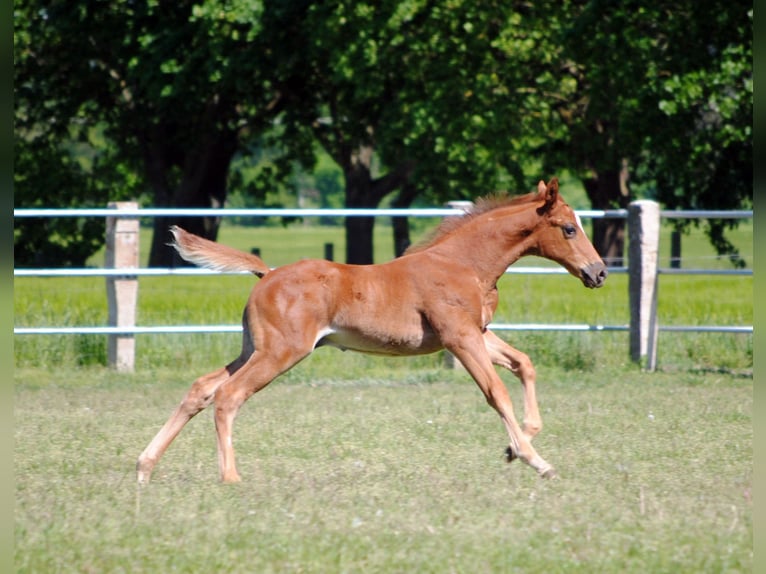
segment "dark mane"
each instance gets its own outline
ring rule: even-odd
[[[472,205],[463,216],[446,216],[437,227],[426,234],[424,238],[407,248],[404,254],[410,254],[424,250],[436,243],[443,237],[453,232],[479,216],[494,210],[504,207],[529,203],[537,198],[538,194],[534,192],[519,196],[510,196],[505,192],[500,192],[476,199]]]

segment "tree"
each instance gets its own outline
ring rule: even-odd
[[[405,80],[403,76],[392,75],[387,65],[391,63],[378,55],[388,45],[386,34],[390,32],[385,23],[395,2],[376,9],[369,5],[351,2],[306,4],[299,1],[290,16],[301,15],[284,22],[281,28],[285,41],[293,41],[297,58],[283,68],[285,83],[296,89],[287,96],[291,103],[286,109],[284,120],[288,133],[300,143],[307,136],[316,139],[342,170],[345,182],[345,206],[352,208],[375,208],[387,196],[406,182],[411,168],[409,161],[401,160],[380,167],[387,172],[379,176],[374,165],[375,151],[386,139],[386,116],[395,114],[396,104],[393,97]],[[359,264],[372,263],[374,217],[348,217],[346,221],[346,262]]]
[[[31,77],[42,72],[47,56],[35,51],[35,21],[24,17],[27,6],[16,4],[14,15],[14,45],[16,52],[15,86],[14,205],[21,207],[63,207],[102,206],[106,198],[117,200],[127,198],[136,191],[135,179],[121,169],[113,149],[106,144],[101,130],[77,118],[76,106],[69,101],[67,93],[68,84],[59,85],[55,78],[48,78],[51,96],[47,99]],[[23,218],[14,223],[14,263],[18,266],[85,266],[86,259],[104,244],[104,220],[80,218]]]
[[[752,50],[752,3],[732,2],[723,10],[711,3],[694,3],[689,6],[692,21],[676,39],[676,50],[685,53],[682,64],[671,69],[658,86],[659,103],[662,119],[655,131],[649,135],[647,147],[653,152],[646,155],[645,161],[656,182],[656,198],[669,208],[716,209],[736,209],[753,206],[753,163],[752,126],[753,99]],[[726,228],[737,224],[738,220],[711,220],[706,223],[706,233],[719,254],[728,254],[732,263],[741,267],[746,265],[725,235]],[[692,222],[678,219],[677,225],[680,229]]]
[[[495,189],[497,182],[520,181],[517,159],[507,152],[515,134],[513,114],[495,112],[496,99],[510,109],[513,93],[498,81],[492,47],[512,9],[501,3],[481,9],[470,2],[457,2],[448,10],[431,1],[310,3],[300,0],[261,4],[251,1],[137,5],[130,3],[46,3],[33,0],[17,3],[17,23],[28,32],[17,43],[17,111],[26,114],[25,138],[52,125],[103,125],[124,170],[135,170],[150,187],[153,205],[193,207],[218,206],[225,200],[232,157],[266,132],[283,151],[274,177],[285,176],[294,160],[311,166],[315,141],[319,141],[344,172],[347,207],[376,207],[388,194],[401,190],[395,204],[405,207],[418,195],[471,197]],[[349,218],[346,224],[349,262],[372,262],[372,218]],[[173,221],[157,218],[150,262],[153,266],[170,264],[166,230]],[[183,224],[193,232],[214,239],[218,221],[184,219]]]
[[[514,7],[505,2],[478,5],[467,1],[452,2],[448,8],[430,0],[409,0],[397,2],[340,2],[311,4],[297,31],[286,27],[301,59],[286,73],[308,73],[307,82],[289,82],[304,87],[300,94],[293,94],[292,101],[300,99],[301,105],[286,107],[285,122],[298,134],[307,127],[344,171],[347,207],[377,207],[384,198],[397,191],[393,206],[406,207],[419,195],[437,200],[475,197],[511,184],[522,187],[524,179],[520,163],[518,139],[522,132],[516,113],[520,98],[512,65],[508,67],[506,54],[494,46],[501,40],[521,54],[530,50],[513,35]],[[347,222],[347,262],[371,263],[373,218],[350,218]],[[398,252],[407,244],[406,226],[396,222]]]
[[[50,137],[37,136],[33,139],[16,141],[14,167],[15,190],[14,199],[16,205],[29,208],[60,207],[76,207],[98,205],[112,188],[122,189],[127,195],[131,182],[119,177],[112,169],[102,167],[108,160],[104,153],[93,156],[89,162],[75,160],[74,153]],[[14,224],[14,264],[19,267],[85,266],[87,259],[103,245],[105,238],[105,227],[103,218],[22,218]],[[120,195],[112,195],[113,200],[121,199]]]
[[[499,189],[527,190],[539,179],[568,170],[582,180],[594,208],[624,207],[638,185],[672,207],[739,205],[751,198],[752,36],[752,7],[738,0],[722,6],[711,0],[661,0],[650,5],[588,1],[492,2],[412,0],[310,2],[306,0],[257,1],[249,0],[160,3],[20,0],[14,5],[16,120],[18,169],[17,190],[29,185],[37,152],[74,171],[62,142],[83,140],[93,129],[103,129],[106,145],[98,149],[98,169],[112,170],[97,194],[123,179],[148,187],[153,205],[203,207],[224,205],[234,157],[267,148],[269,163],[247,187],[262,198],[268,186],[285,181],[296,162],[310,169],[315,163],[318,143],[343,171],[347,207],[377,207],[387,198],[399,208],[426,197],[430,203],[471,198]],[[373,218],[347,218],[347,262],[371,263]],[[601,254],[620,265],[624,230],[619,219],[596,223],[594,240]],[[150,265],[171,265],[165,229],[174,221],[157,219]],[[185,219],[181,222],[193,232],[215,239],[218,221]],[[406,221],[394,224],[398,252],[408,243]],[[710,234],[721,248],[725,247],[721,226],[713,222]]]
[[[258,1],[194,3],[188,0],[174,3],[78,2],[23,0],[15,4],[15,72],[16,106],[17,132],[30,143],[40,138],[63,137],[72,126],[103,126],[123,170],[135,170],[150,189],[154,206],[210,207],[224,205],[230,161],[245,139],[265,129],[280,107],[280,92],[269,80],[268,50],[259,44],[262,9]],[[173,265],[172,252],[166,247],[168,226],[175,221],[157,217],[149,265]],[[217,235],[217,219],[188,218],[182,222],[191,231],[212,239]],[[258,62],[251,58],[253,51],[262,55]]]
[[[752,5],[744,2],[669,0],[648,4],[628,3],[615,4],[604,0],[550,6],[550,20],[560,31],[552,36],[544,51],[554,55],[545,81],[532,91],[536,99],[552,111],[547,129],[553,137],[540,148],[547,166],[563,166],[580,176],[594,209],[624,208],[633,196],[628,180],[646,189],[656,189],[656,198],[673,208],[740,206],[752,198],[751,172],[752,72]],[[616,219],[595,221],[594,242],[599,252],[613,264],[622,265],[624,222]],[[711,237],[718,248],[728,247],[720,238],[720,224],[712,225]]]

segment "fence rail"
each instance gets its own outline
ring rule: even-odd
[[[115,326],[97,327],[14,327],[14,334],[21,335],[91,334],[120,335],[155,334],[229,333],[241,333],[243,328],[239,325],[187,325],[171,326],[153,326],[119,327]],[[490,323],[488,327],[496,331],[569,331],[574,332],[595,331],[610,332],[619,331],[626,332],[630,330],[630,325],[567,324],[507,323]],[[676,326],[667,325],[658,327],[660,331],[675,332],[737,333],[752,334],[753,330],[752,326]]]
[[[73,277],[78,276],[85,277],[102,276],[106,277],[113,276],[160,276],[181,275],[194,276],[217,275],[251,275],[250,271],[240,272],[219,271],[197,268],[141,268],[119,269],[93,268],[71,268],[67,269],[55,268],[25,269],[14,269],[14,277]],[[693,269],[659,268],[657,273],[671,275],[686,275],[753,276],[753,269]],[[506,269],[506,274],[530,275],[565,275],[569,273],[561,267],[529,267],[517,266]],[[609,274],[628,273],[628,267],[609,267]]]
[[[723,211],[717,210],[696,210],[688,211],[660,210],[655,202],[638,201],[627,209],[609,210],[576,210],[579,217],[587,219],[619,218],[628,219],[629,235],[634,230],[641,239],[630,242],[643,245],[629,259],[629,267],[610,267],[610,273],[628,273],[631,277],[631,315],[629,324],[619,325],[509,323],[491,323],[490,328],[501,331],[629,331],[631,335],[631,357],[638,361],[646,359],[648,369],[655,369],[657,331],[696,332],[753,333],[753,326],[701,325],[697,326],[659,325],[656,313],[657,279],[659,275],[715,275],[752,276],[752,269],[727,269],[723,270],[664,268],[658,266],[659,219],[684,219],[695,218],[718,219],[744,219],[753,217],[752,210]],[[124,236],[136,235],[126,240],[135,262],[128,264],[108,265],[104,268],[34,269],[14,269],[14,277],[49,277],[104,276],[112,289],[118,291],[122,288],[137,290],[137,278],[147,276],[170,276],[245,275],[249,273],[224,273],[198,268],[139,268],[137,261],[137,226],[139,218],[200,216],[217,217],[438,217],[460,216],[465,213],[458,205],[447,208],[388,209],[284,209],[258,208],[236,209],[222,208],[216,209],[139,208],[134,204],[114,204],[107,208],[73,209],[14,209],[14,217],[22,218],[83,217],[105,217],[112,225],[111,238],[107,238],[108,249],[120,229],[115,222],[132,221],[135,227],[126,233],[126,227],[121,228]],[[110,336],[110,348],[128,342],[127,355],[133,354],[132,337],[136,335],[164,333],[236,333],[242,330],[241,325],[187,325],[135,326],[135,308],[120,311],[120,297],[115,293],[110,299],[109,326],[41,327],[14,327],[14,335],[45,335],[98,334]],[[515,266],[506,270],[508,274],[558,275],[568,273],[561,267],[532,267]],[[114,358],[110,355],[110,363],[132,369],[133,357]],[[648,235],[652,240],[645,244]]]
[[[375,217],[438,217],[462,215],[463,211],[457,206],[446,208],[254,208],[128,208],[124,209],[104,208],[14,208],[14,217],[26,218],[31,217],[51,218],[56,217],[112,217],[116,215],[123,217],[243,217],[352,217],[358,216]],[[753,210],[660,210],[660,216],[665,219],[752,219]],[[628,218],[628,209],[615,209],[613,210],[575,210],[581,218]]]

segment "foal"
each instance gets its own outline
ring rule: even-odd
[[[554,468],[537,453],[530,442],[542,427],[535,391],[535,370],[527,355],[505,343],[487,328],[499,301],[496,283],[511,263],[526,255],[538,255],[558,262],[590,288],[602,286],[607,276],[606,267],[581,228],[575,214],[558,193],[558,181],[554,178],[547,185],[541,180],[537,192],[511,199],[480,200],[465,217],[446,218],[429,241],[410,249],[401,257],[383,264],[356,266],[320,260],[305,260],[271,270],[260,258],[201,238],[173,226],[174,246],[183,258],[198,265],[222,271],[248,271],[263,279],[253,287],[243,313],[243,336],[241,353],[233,362],[196,380],[176,410],[138,458],[137,480],[148,483],[152,470],[168,447],[189,420],[214,402],[220,479],[225,482],[239,482],[232,442],[232,424],[243,402],[319,347],[329,346],[361,352],[396,356],[417,355],[447,349],[463,364],[501,418],[509,435],[508,459],[520,458],[544,477],[554,476]],[[507,368],[519,378],[524,388],[524,428],[517,423],[507,389],[492,364]]]

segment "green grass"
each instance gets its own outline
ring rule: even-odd
[[[245,404],[234,428],[242,484],[221,486],[217,481],[212,413],[206,411],[190,422],[157,467],[151,484],[138,490],[134,482],[134,460],[186,390],[178,375],[191,376],[177,367],[122,376],[103,369],[18,369],[15,396],[15,572],[514,572],[597,572],[654,573],[749,572],[752,568],[752,379],[714,374],[649,374],[620,368],[588,373],[540,367],[540,401],[545,427],[535,442],[541,454],[558,467],[560,479],[543,482],[529,467],[502,461],[506,438],[502,425],[465,374],[441,369],[397,383],[397,370],[354,381],[341,372],[335,379],[308,384],[290,379],[276,382]],[[518,384],[505,377],[517,405],[521,404]],[[310,379],[311,365],[301,365],[302,378]]]

